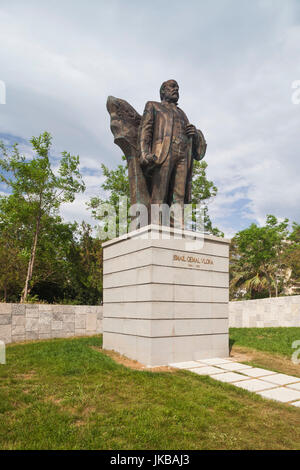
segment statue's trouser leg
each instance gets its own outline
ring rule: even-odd
[[[167,224],[163,220],[169,219],[169,212],[162,217],[161,210],[168,210],[166,204],[169,187],[170,177],[172,170],[172,160],[169,155],[161,166],[156,167],[153,172],[152,177],[152,184],[151,207],[151,223],[156,225]],[[166,206],[162,207],[163,203]]]
[[[171,226],[178,228],[184,228],[184,203],[187,177],[188,169],[186,157],[184,155],[176,164],[174,170],[174,178],[173,195],[172,202],[175,211],[171,211],[170,220]]]

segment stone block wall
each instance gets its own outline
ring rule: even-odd
[[[93,335],[102,333],[102,325],[103,307],[99,306],[32,304],[20,304],[0,303],[0,339],[6,343],[17,342],[27,340],[32,340],[89,335]]]
[[[293,295],[295,296],[290,296],[274,298],[270,298],[242,301],[229,302],[229,327],[300,327],[300,295]]]
[[[0,303],[0,339],[6,343],[28,340],[91,335],[102,334],[103,306],[95,306],[52,305],[44,304],[18,304]],[[229,302],[229,327],[300,327],[300,295],[285,297]]]

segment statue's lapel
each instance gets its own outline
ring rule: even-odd
[[[170,107],[160,102],[161,110],[161,117],[163,120],[163,139],[161,147],[160,153],[161,154],[157,155],[159,163],[161,164],[164,162],[168,155],[170,148],[171,141],[173,132],[173,128],[174,114]]]

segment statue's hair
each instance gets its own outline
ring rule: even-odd
[[[167,82],[165,82],[167,81],[163,82],[160,88],[160,96],[161,102],[164,98],[164,93],[165,87]]]
[[[163,100],[165,95],[164,93],[166,84],[170,81],[176,81],[172,79],[170,79],[168,80],[163,82],[160,88],[160,97],[161,101]]]

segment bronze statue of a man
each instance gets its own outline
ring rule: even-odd
[[[115,143],[124,151],[128,164],[128,172],[130,187],[131,205],[138,203],[143,204],[150,210],[151,205],[159,205],[164,204],[170,206],[176,204],[182,207],[191,202],[191,188],[193,165],[193,159],[200,160],[204,157],[206,150],[206,143],[202,132],[189,122],[185,114],[177,105],[179,97],[179,86],[175,80],[168,80],[161,85],[160,92],[161,102],[150,101],[146,103],[145,109],[142,118],[130,104],[123,100],[110,96],[107,101],[107,108],[111,117],[111,129],[115,139]],[[149,217],[149,223],[154,221]]]
[[[196,129],[194,125],[190,124],[185,114],[177,105],[179,97],[179,86],[175,80],[168,80],[161,85],[160,92],[161,102],[150,101],[146,104],[140,125],[139,140],[141,165],[151,178],[151,193],[150,198],[151,204],[160,204],[165,203],[170,206],[176,203],[182,205],[191,201],[191,186],[193,159],[200,160],[205,156],[206,144],[202,131]]]

